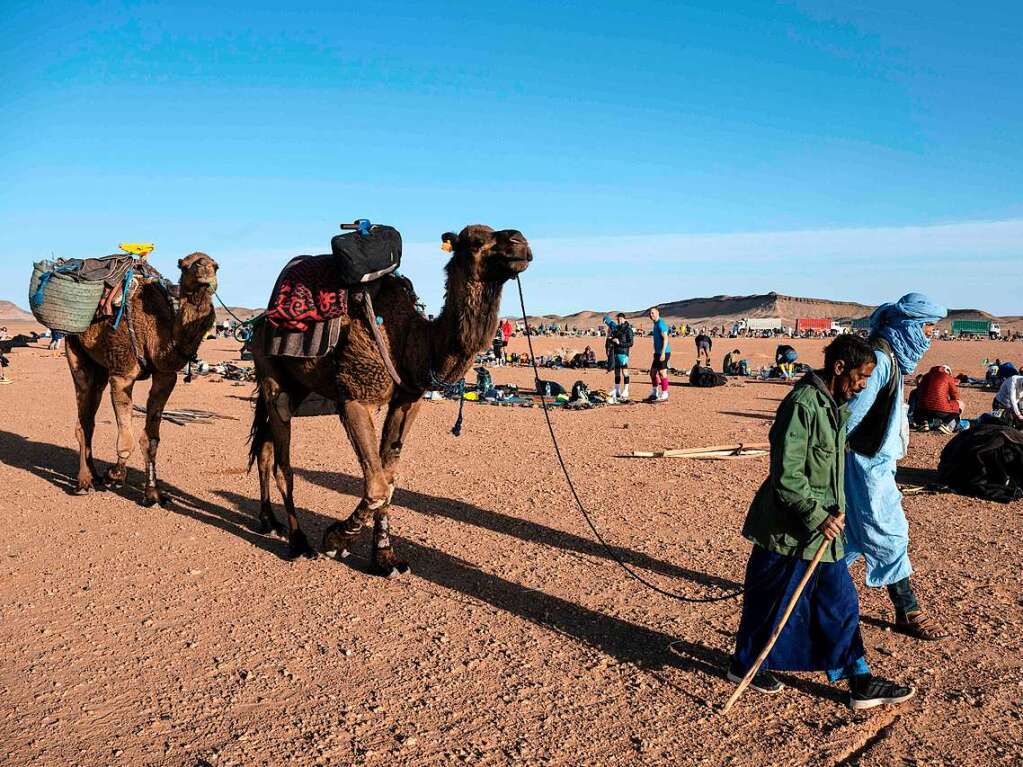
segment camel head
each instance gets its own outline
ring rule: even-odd
[[[212,294],[218,289],[217,274],[219,266],[214,260],[204,253],[195,252],[178,261],[178,265],[181,270],[180,289],[180,295],[196,298],[208,298],[212,301]]]
[[[442,235],[442,248],[453,253],[447,267],[448,271],[457,270],[465,274],[468,279],[479,282],[502,283],[516,276],[527,268],[533,257],[527,239],[517,230],[512,229],[496,231],[486,225],[469,225],[456,235],[449,232]]]

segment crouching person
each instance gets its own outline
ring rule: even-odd
[[[738,683],[766,645],[797,586],[823,542],[831,541],[793,612],[751,686],[762,693],[778,693],[783,686],[771,671],[825,671],[832,682],[849,679],[849,705],[855,710],[908,700],[916,691],[871,675],[867,665],[859,625],[858,597],[843,557],[845,434],[846,409],[842,406],[864,387],[876,363],[870,346],[858,336],[841,335],[826,348],[824,369],[806,374],[780,404],[770,435],[770,474],[753,499],[742,534],[754,544],[746,569],[742,614],[727,678]]]

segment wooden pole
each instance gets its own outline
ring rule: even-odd
[[[816,569],[824,553],[833,540],[825,539],[822,543],[793,593],[779,622],[770,636],[766,645],[731,695],[721,709],[721,714],[727,713],[749,685],[759,669],[770,653],[792,613],[806,585]]]

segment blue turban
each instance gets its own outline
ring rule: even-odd
[[[925,325],[935,323],[947,315],[947,309],[921,293],[909,293],[894,303],[883,304],[874,311],[870,318],[871,332],[883,338],[891,345],[902,373],[906,375],[913,373],[931,344],[923,329]]]

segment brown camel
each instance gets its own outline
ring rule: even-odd
[[[213,295],[217,287],[217,263],[204,253],[193,253],[178,262],[182,274],[179,289],[180,304],[176,312],[163,289],[154,282],[143,282],[129,294],[125,315],[115,329],[113,319],[95,322],[83,333],[66,337],[66,353],[76,392],[78,415],[77,437],[80,451],[80,463],[76,494],[93,490],[96,481],[108,486],[122,486],[127,472],[126,464],[133,450],[132,417],[132,393],[135,382],[152,375],[152,382],[147,403],[146,425],[140,444],[146,464],[145,506],[164,502],[157,485],[156,458],[163,410],[177,380],[177,372],[195,355],[202,340],[214,323]],[[96,413],[108,380],[111,387],[111,398],[117,424],[117,461],[101,479],[93,463],[92,444]]]
[[[446,301],[437,319],[429,320],[416,310],[416,298],[407,279],[389,274],[375,284],[374,309],[382,321],[384,344],[403,383],[396,385],[388,372],[363,312],[349,310],[337,345],[330,355],[307,359],[263,355],[265,325],[258,327],[250,344],[254,357],[259,391],[252,430],[250,461],[258,464],[261,497],[260,530],[289,536],[288,558],[315,555],[298,524],[293,497],[293,474],[290,457],[291,415],[311,392],[336,402],[342,423],[359,460],[364,477],[363,499],[344,523],[334,524],[323,534],[323,551],[339,560],[347,556],[371,516],[374,520],[372,570],[387,577],[408,572],[408,565],[397,558],[390,543],[388,515],[401,451],[420,406],[422,395],[438,381],[454,382],[463,377],[477,354],[491,341],[496,328],[503,284],[525,269],[533,258],[526,238],[517,230],[496,231],[487,226],[472,224],[456,235],[448,233],[441,238],[452,255],[447,265]],[[272,471],[289,519],[287,531],[274,518],[269,484]],[[371,414],[373,409],[388,406],[379,443]]]

